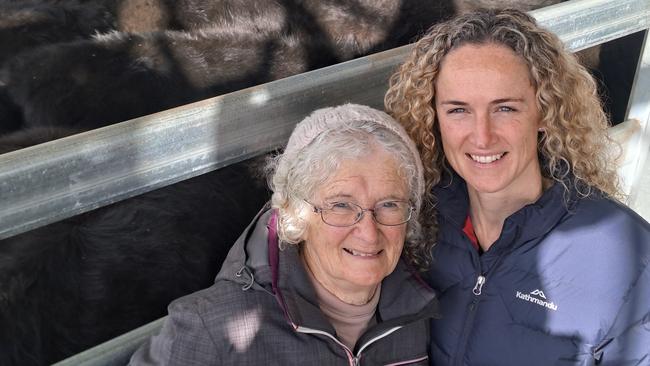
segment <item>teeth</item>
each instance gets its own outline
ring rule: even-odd
[[[472,160],[484,164],[491,163],[497,160],[498,160],[506,154],[504,152],[500,154],[485,156],[469,154]]]
[[[351,254],[355,256],[369,257],[372,256],[379,254],[381,251],[379,251],[375,253],[368,253],[357,251],[353,249],[349,249],[345,248],[346,251]]]

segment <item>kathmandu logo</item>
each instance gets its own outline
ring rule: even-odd
[[[530,302],[547,308],[554,311],[558,310],[558,306],[551,301],[549,302],[546,297],[542,290],[537,289],[527,294],[523,294],[519,291],[516,292],[516,297],[522,300]]]
[[[530,295],[537,296],[545,300],[546,300],[546,297],[542,291],[538,289],[536,289],[530,293]]]

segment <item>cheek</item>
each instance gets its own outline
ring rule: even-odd
[[[320,242],[330,242],[332,234],[332,227],[324,223],[318,214],[310,214],[306,219],[306,228],[305,232],[303,236],[303,240],[307,242],[309,241]]]
[[[443,139],[442,144],[442,148],[444,155],[445,158],[449,161],[453,163],[455,160],[455,153],[454,153],[456,150],[451,143],[447,142]]]
[[[406,233],[406,228],[400,230],[394,230],[390,232],[384,233],[389,243],[388,247],[392,255],[396,257],[395,259],[399,257],[402,251],[404,244]]]
[[[444,154],[444,157],[447,161],[452,169],[457,170],[459,169],[460,162],[464,155],[461,151],[460,144],[460,139],[452,133],[450,131],[446,131],[444,135],[441,131],[442,141],[442,150]]]
[[[346,228],[339,228],[327,226],[328,227],[313,228],[310,231],[309,236],[313,239],[312,243],[314,243],[314,251],[319,253],[322,255],[330,255],[335,254],[341,250],[344,242],[347,237],[350,230]]]
[[[439,124],[441,137],[443,148],[446,152],[454,149],[459,144],[462,139],[463,134],[465,133],[460,126],[456,125],[456,126],[448,121]]]
[[[537,156],[538,144],[538,134],[537,129],[533,129],[535,130],[530,130],[523,132],[517,136],[513,136],[513,139],[519,139],[521,142],[522,153],[526,156]]]

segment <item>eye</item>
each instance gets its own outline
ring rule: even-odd
[[[378,203],[375,207],[376,210],[380,210],[384,212],[399,212],[404,210],[408,205],[406,202],[400,201],[385,201]]]
[[[386,208],[395,208],[399,207],[399,202],[395,201],[383,201],[385,202],[380,202],[377,206],[377,207]]]
[[[341,202],[333,202],[329,203],[329,206],[331,210],[340,211],[344,211],[349,210],[351,211],[355,209],[353,205],[351,203],[343,201],[339,201]]]
[[[509,106],[498,106],[497,109],[498,112],[514,112],[517,110]]]
[[[459,108],[454,108],[447,111],[447,114],[454,114],[465,113],[466,111],[466,109],[461,107],[457,107]]]

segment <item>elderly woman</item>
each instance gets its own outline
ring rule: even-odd
[[[438,243],[434,248],[429,281],[439,293],[442,319],[433,321],[431,352],[434,365],[638,365],[650,363],[650,224],[617,201],[620,195],[613,159],[608,156],[607,120],[599,102],[594,81],[554,34],[537,26],[533,18],[518,10],[473,12],[433,27],[417,44],[392,79],[385,99],[387,111],[405,126],[418,145],[423,158],[427,185],[437,201]]]
[[[278,364],[329,365],[428,364],[429,319],[435,315],[437,304],[432,291],[418,276],[416,269],[426,268],[431,247],[423,237],[418,218],[424,189],[423,171],[416,147],[401,126],[385,113],[360,105],[345,105],[340,107],[318,110],[297,125],[284,153],[271,162],[272,209],[261,212],[231,250],[213,286],[173,302],[169,308],[169,315],[161,331],[134,354],[131,364],[163,364],[186,365],[209,364],[248,365]]]

